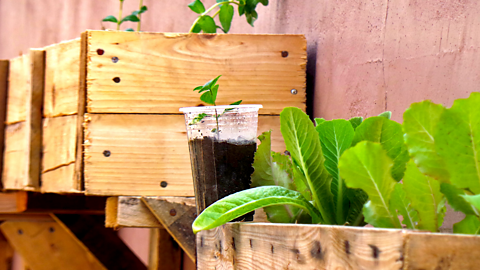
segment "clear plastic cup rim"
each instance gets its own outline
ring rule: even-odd
[[[243,105],[229,105],[211,106],[207,106],[187,107],[183,107],[179,109],[179,111],[185,113],[203,111],[218,109],[222,110],[232,108],[250,108],[258,110],[263,107],[262,105],[258,104],[247,104]]]

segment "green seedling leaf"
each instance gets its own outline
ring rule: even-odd
[[[123,18],[120,22],[121,23],[126,22],[124,21],[138,22],[141,20],[135,15],[131,14],[132,15],[129,15]]]
[[[193,233],[203,230],[208,230],[224,224],[227,222],[259,208],[277,205],[292,205],[304,209],[311,215],[313,224],[322,223],[321,216],[317,209],[298,192],[281,187],[273,186],[264,186],[245,190],[228,196],[214,203],[204,210],[195,220],[192,225]]]
[[[195,0],[195,1],[189,4],[188,7],[194,12],[198,14],[201,14],[205,12],[205,7],[203,3],[199,0]]]
[[[363,213],[365,217],[365,221],[376,227],[391,228],[402,228],[394,210],[392,211],[389,204],[392,192],[393,192],[396,182],[392,177],[390,171],[393,166],[393,161],[388,157],[387,153],[380,144],[364,141],[351,148],[346,150],[341,157],[339,162],[340,176],[344,178],[346,185],[350,188],[359,188],[363,190],[368,194],[369,200],[365,205],[363,209]]]
[[[200,24],[198,23],[196,23],[192,29],[191,32],[194,33],[200,33],[202,29]]]
[[[349,202],[345,195],[346,187],[343,179],[339,177],[338,162],[343,152],[350,147],[354,136],[355,132],[351,124],[346,120],[338,119],[336,120],[326,121],[316,126],[316,131],[318,132],[325,161],[324,163],[325,167],[332,177],[331,189],[333,196],[336,218],[336,224],[344,224],[346,221],[346,217],[348,209],[348,204]]]
[[[206,104],[216,105],[216,98],[218,91],[219,85],[216,85],[216,83],[221,76],[222,75],[220,75],[216,77],[216,78],[209,81],[202,86],[195,87],[193,91],[199,91],[199,93],[203,93],[200,98],[203,102],[208,103]]]
[[[266,6],[270,3],[269,2],[268,0],[259,0],[259,2],[263,4],[265,6]]]
[[[446,168],[445,162],[438,154],[435,148],[435,140],[434,136],[441,116],[445,109],[442,105],[435,104],[428,100],[417,103],[413,103],[405,112],[403,116],[403,129],[405,133],[404,138],[410,155],[421,172],[442,182],[449,183],[449,174]]]
[[[386,111],[382,113],[377,116],[388,118],[386,119],[391,119],[392,112],[390,111]]]
[[[331,178],[324,166],[324,158],[318,135],[313,124],[305,113],[297,108],[291,107],[287,107],[280,113],[280,128],[285,142],[286,148],[289,151],[294,163],[298,166],[305,177],[308,186],[311,192],[314,203],[322,215],[322,217],[326,224],[334,224],[335,220],[333,206],[333,196],[330,189],[331,182]]]
[[[118,23],[118,22],[117,18],[111,15],[106,17],[101,21],[110,22]]]
[[[454,233],[465,234],[469,234],[478,235],[480,232],[480,222],[478,217],[473,215],[467,215],[463,220],[453,225],[453,231]]]
[[[206,113],[202,113],[200,114],[193,119],[189,124],[190,125],[194,125],[202,121],[207,115]]]
[[[242,101],[243,100],[239,100],[239,101],[234,102],[228,105],[240,105]]]
[[[326,121],[324,118],[316,118],[314,119],[315,123],[315,126],[317,126]]]
[[[397,210],[400,215],[402,215],[403,219],[402,223],[405,224],[408,229],[417,229],[418,215],[417,211],[413,208],[405,193],[402,183],[397,183],[394,190],[392,194],[391,200],[390,202],[393,208]]]
[[[475,207],[477,211],[480,210],[480,194],[478,195],[462,195],[463,198],[469,203]]]
[[[402,179],[405,169],[406,162],[409,160],[408,152],[403,140],[403,133],[401,125],[396,122],[380,116],[375,117],[371,117],[363,121],[356,129],[352,145],[355,145],[359,142],[364,141],[377,142],[381,144],[386,151],[387,155],[393,160],[394,164],[391,172],[393,177],[396,181],[400,181]]]
[[[256,11],[254,10],[248,13],[245,13],[246,19],[249,24],[253,27],[254,26],[254,22],[258,19],[258,15]]]
[[[450,180],[452,184],[459,188],[467,188],[476,194],[480,194],[480,97],[480,93],[474,91],[468,99],[461,99],[455,100],[451,108],[444,111],[439,120],[437,132],[434,137],[436,149],[445,162],[450,175]]]
[[[254,169],[254,172],[251,177],[251,187],[268,186],[280,186],[288,189],[295,190],[295,186],[291,174],[291,162],[289,162],[288,156],[283,156],[279,154],[272,153],[271,148],[271,131],[268,131],[259,136],[261,143],[256,151],[253,165]],[[270,222],[279,223],[293,223],[301,209],[288,205],[279,205],[264,208],[265,211]]]
[[[364,218],[362,210],[364,205],[368,200],[368,196],[363,190],[359,189],[355,189],[347,188],[346,194],[349,201],[349,206],[346,221],[349,225],[354,226],[365,226]]]
[[[201,19],[198,23],[204,33],[216,33],[217,27],[217,26],[214,20],[211,16],[207,15],[203,15]]]
[[[354,129],[355,130],[363,121],[363,117],[354,117],[349,120],[349,121]]]
[[[223,4],[220,9],[219,18],[221,24],[225,33],[228,33],[229,29],[230,31],[231,23],[233,18],[234,12],[234,8],[232,5],[228,4]]]
[[[466,201],[463,195],[467,195],[463,189],[459,189],[451,184],[443,183],[441,185],[441,191],[445,196],[447,199],[449,204],[455,211],[459,211],[464,213],[467,215],[474,215],[479,216],[479,214],[475,207],[473,207],[470,203]]]
[[[130,32],[132,32],[136,31],[132,28],[128,28],[126,29],[125,30],[125,31]]]
[[[443,222],[444,215],[446,211],[444,195],[440,192],[440,183],[434,179],[423,174],[420,171],[411,159],[407,164],[407,168],[403,179],[404,187],[407,196],[411,203],[411,206],[417,210],[419,219],[418,228],[424,230],[428,230],[436,233]]]

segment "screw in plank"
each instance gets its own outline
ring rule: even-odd
[[[97,54],[99,55],[103,55],[105,51],[104,50],[99,48],[98,50],[97,48]]]
[[[176,214],[177,214],[175,209],[171,209],[169,213],[170,213],[171,216],[176,216]]]
[[[291,94],[296,95],[298,93],[297,89],[291,89]]]
[[[160,184],[160,185],[162,188],[166,188],[168,184],[166,181],[162,181]]]
[[[118,83],[122,80],[118,77],[114,77],[113,80],[115,83]]]
[[[105,150],[104,152],[103,150],[103,154],[105,157],[109,157],[111,154],[111,152],[109,150]]]
[[[49,232],[53,233],[55,230],[53,227],[50,227],[49,230]]]
[[[119,58],[115,56],[111,58],[111,59],[113,63],[117,63],[119,60]]]
[[[282,51],[281,54],[283,58],[289,57],[287,56],[289,55],[288,51]]]
[[[24,234],[23,233],[23,232],[20,228],[18,231],[19,236],[20,235]]]

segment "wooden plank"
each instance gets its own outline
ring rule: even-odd
[[[29,55],[25,53],[24,55],[11,59],[10,62],[8,78],[9,84],[9,89],[7,95],[7,103],[6,124],[11,124],[21,122],[26,120],[27,93],[28,93],[29,84],[28,82],[31,75],[30,72],[30,68]]]
[[[196,106],[200,103],[198,93],[192,91],[194,87],[201,85],[219,75],[223,75],[219,82],[220,88],[217,104],[228,104],[241,98],[245,104],[264,104],[260,114],[279,114],[285,106],[295,106],[305,110],[305,89],[306,39],[301,35],[257,35],[235,34],[222,35],[194,34],[134,33],[109,31],[88,31],[87,108],[89,113],[178,113],[178,107]],[[296,95],[291,93],[292,88],[298,90]],[[282,52],[288,52],[288,56],[282,56]]]
[[[0,60],[0,131],[5,131],[6,111],[6,103],[8,88],[9,60]],[[0,171],[3,171],[3,164],[4,142],[4,132],[0,132],[0,167]],[[3,184],[0,178],[0,189],[3,189]]]
[[[85,193],[95,195],[107,195],[184,196],[194,196],[188,145],[185,129],[184,117],[180,115],[138,115],[116,114],[88,114],[86,118],[85,141]],[[259,116],[259,133],[273,128],[273,149],[280,152],[285,149],[279,128],[279,116]],[[166,188],[161,186],[161,182],[167,182]]]
[[[76,114],[78,107],[78,99],[80,83],[79,81],[80,65],[80,39],[74,39],[49,46],[44,48],[46,52],[45,79],[44,106],[43,113],[44,117],[52,117]]]
[[[195,262],[195,237],[191,228],[191,226],[196,216],[195,198],[157,197],[142,197],[142,200],[164,227],[176,241],[188,256],[191,260]]]
[[[106,227],[109,228],[133,227],[144,228],[164,228],[159,221],[158,221],[145,204],[141,201],[140,197],[133,197],[121,196],[119,197],[112,197],[108,198],[106,206]]]
[[[49,118],[44,118],[43,123],[43,135],[42,182],[42,191],[47,192],[70,192],[76,190],[76,183],[75,165],[76,159],[77,129],[77,115],[64,116]],[[51,177],[52,173],[57,177]]]
[[[9,221],[1,224],[0,228],[8,240],[14,248],[25,260],[28,266],[32,269],[38,270],[63,269],[81,270],[88,269],[106,269],[84,245],[76,239],[74,235],[55,221],[45,222],[15,222]]]
[[[254,224],[230,223],[212,230],[199,232],[196,239],[197,247],[197,269],[201,270],[212,269],[344,269],[402,269],[403,263],[403,238],[401,230],[373,229],[347,227],[343,226],[323,226],[280,224]]]
[[[91,253],[95,255],[98,260],[108,269],[130,269],[147,270],[146,266],[141,261],[128,247],[119,237],[117,233],[110,229],[104,227],[103,216],[68,215],[55,215],[54,218],[63,228],[67,230],[81,242]]]
[[[16,213],[25,211],[27,208],[27,203],[28,197],[27,192],[21,191],[17,191],[19,192],[6,192],[0,193],[0,213]]]
[[[2,178],[5,189],[26,189],[37,190],[39,187],[39,181],[41,161],[42,133],[42,113],[45,53],[43,50],[31,49],[29,54],[15,60],[21,60],[20,62],[14,61],[17,64],[21,63],[23,68],[27,68],[22,72],[27,73],[26,78],[21,77],[19,73],[18,67],[11,66],[10,79],[13,80],[13,76],[18,75],[22,78],[22,82],[18,82],[10,83],[7,101],[7,123],[11,123],[6,127],[5,138],[4,169]],[[19,102],[25,102],[23,106],[19,106]],[[21,85],[24,79],[26,79],[25,85]],[[22,97],[17,96],[19,91]]]
[[[425,269],[477,269],[480,262],[480,251],[478,247],[480,246],[480,239],[478,236],[466,235],[437,234],[421,233],[416,233],[410,232],[406,234],[405,243],[405,252],[404,257],[405,259],[404,270]]]
[[[149,263],[148,270],[182,270],[182,257],[183,253],[182,250],[167,230],[163,229],[156,228],[151,230],[149,256]]]
[[[16,213],[8,214],[0,213],[0,221],[4,221],[23,222],[52,222],[53,220],[50,214],[42,213]]]
[[[12,268],[12,263],[13,259],[14,251],[10,244],[8,242],[4,235],[3,235],[0,230],[0,270],[11,270]]]

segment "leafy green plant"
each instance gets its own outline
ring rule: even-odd
[[[116,26],[116,30],[120,30],[120,25],[126,21],[137,22],[137,31],[140,31],[141,27],[141,14],[142,14],[147,11],[147,7],[143,5],[143,0],[140,0],[140,3],[139,10],[134,11],[129,15],[122,17],[123,9],[123,4],[124,0],[119,0],[119,13],[118,18],[112,15],[110,15],[106,17],[101,21],[104,22],[111,22],[116,23],[117,27]],[[129,31],[133,32],[134,30],[133,28],[129,28],[124,31]]]
[[[203,94],[200,96],[200,100],[210,105],[217,106],[216,101],[219,86],[217,82],[221,75],[220,75],[215,78],[209,81],[203,85],[194,88],[193,91],[198,91],[198,93]],[[218,120],[221,116],[227,112],[232,110],[234,108],[228,108],[224,110],[222,114],[218,115],[217,109],[215,109],[215,116],[217,127],[216,129],[212,130],[212,132],[219,132],[219,125]],[[201,113],[193,119],[189,125],[194,125],[202,121],[205,117],[210,116],[205,113]],[[239,100],[228,105],[240,105],[243,100]]]
[[[219,27],[225,34],[229,32],[234,14],[234,6],[238,6],[238,12],[239,16],[245,15],[247,21],[252,27],[255,21],[258,17],[256,10],[257,5],[260,3],[267,7],[269,0],[217,0],[214,5],[207,9],[205,7],[201,0],[196,0],[188,5],[191,10],[199,15],[192,25],[189,32],[192,33],[199,33],[202,31],[205,33],[215,33]],[[221,27],[215,23],[215,18],[218,15]],[[215,11],[212,16],[208,15]]]

